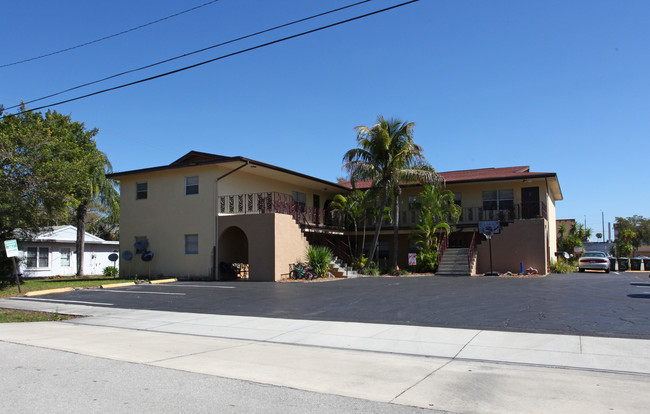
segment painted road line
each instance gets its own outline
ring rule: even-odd
[[[178,293],[158,292],[137,291],[132,291],[116,290],[110,289],[112,290],[107,290],[106,293],[120,293],[141,294],[147,294],[168,295],[174,295],[183,296],[187,294],[183,293]]]
[[[110,303],[93,302],[85,301],[68,300],[46,299],[42,298],[20,297],[14,297],[13,300],[36,301],[48,302],[67,303],[84,304],[95,305],[114,306],[114,304]]]
[[[175,284],[177,285],[169,285],[165,287],[189,287],[208,288],[227,289],[233,289],[236,287],[232,286],[213,286],[195,285]]]

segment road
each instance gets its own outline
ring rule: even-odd
[[[83,290],[43,297],[37,300],[75,301],[92,305],[132,309],[143,309],[213,314],[409,325],[494,330],[501,331],[549,333],[650,339],[650,280],[647,273],[605,273],[590,272],[565,275],[554,274],[540,278],[438,277],[377,277],[309,283],[195,282],[154,285],[141,285],[112,289]]]
[[[529,279],[492,278],[386,277],[307,283],[178,283],[76,291],[62,294],[0,300],[0,306],[82,315],[86,317],[59,322],[0,325],[0,378],[8,395],[2,406],[16,412],[336,412],[402,413],[411,412],[482,413],[612,412],[645,413],[650,399],[643,390],[650,377],[650,347],[648,323],[650,292],[647,273],[603,274],[589,273]]]

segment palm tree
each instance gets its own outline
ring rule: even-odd
[[[331,210],[334,215],[338,216],[344,227],[347,230],[349,223],[353,224],[355,232],[355,237],[356,239],[357,223],[355,219],[354,212],[356,203],[351,194],[347,197],[338,193],[334,197],[330,205]],[[351,257],[353,255],[349,232],[348,234],[348,246]]]
[[[419,213],[416,236],[423,242],[419,243],[421,247],[425,247],[429,249],[437,248],[437,237],[436,232],[441,230],[449,234],[451,226],[457,223],[461,213],[461,207],[454,203],[454,193],[449,190],[443,190],[440,185],[431,185],[425,184],[423,191],[417,196]]]
[[[106,174],[112,172],[112,167],[107,157],[103,152],[97,150],[92,159],[93,162],[89,163],[90,172],[88,182],[84,184],[85,189],[77,194],[78,205],[75,210],[77,233],[76,245],[77,257],[77,276],[83,276],[83,272],[85,245],[86,221],[88,213],[88,208],[91,203],[96,202],[108,208],[112,215],[119,215],[119,196],[117,191],[114,186],[114,182],[106,178]]]
[[[460,217],[461,209],[454,201],[454,193],[450,190],[443,189],[440,185],[425,185],[423,190],[418,196],[418,200],[420,209],[423,213],[432,215],[436,222],[446,222],[454,226]]]
[[[399,209],[399,196],[401,192],[401,184],[408,182],[434,182],[437,176],[433,168],[427,165],[420,146],[414,143],[413,138],[414,123],[403,122],[396,119],[386,119],[380,115],[375,125],[371,127],[363,126],[356,127],[358,148],[350,149],[343,157],[344,167],[350,174],[352,183],[361,180],[372,180],[374,187],[381,189],[381,200],[377,215],[375,232],[369,256],[371,260],[376,250],[380,233],[384,211],[388,203],[389,197],[393,196],[393,205],[392,212],[394,227],[394,244],[393,267],[397,269],[398,249]]]

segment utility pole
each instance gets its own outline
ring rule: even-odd
[[[605,234],[604,217],[604,213],[601,209],[602,223],[602,230],[603,244],[605,241]]]

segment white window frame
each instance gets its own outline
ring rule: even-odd
[[[197,176],[188,176],[190,177],[185,177],[185,195],[198,195],[199,193],[199,177]]]
[[[26,248],[26,259],[25,261],[27,269],[50,269],[50,264],[49,247],[42,247],[32,246]],[[44,258],[46,261],[46,266],[41,266],[41,260]],[[35,260],[35,266],[30,266],[30,259],[34,260]],[[30,250],[35,250],[35,254],[30,258]]]
[[[186,255],[199,255],[199,238],[198,234],[185,234],[184,237],[184,250]]]
[[[72,256],[71,252],[71,248],[61,248],[60,251],[60,266],[63,267],[71,267],[71,260]],[[67,264],[65,264],[64,259],[68,260],[67,261]]]

